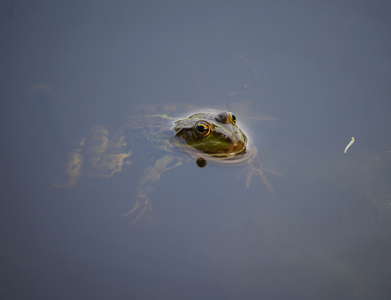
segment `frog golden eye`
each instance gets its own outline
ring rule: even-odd
[[[194,127],[195,131],[196,134],[201,137],[205,137],[209,135],[210,133],[210,126],[207,122],[203,121],[200,121],[196,123]]]
[[[229,119],[230,123],[234,124],[235,126],[236,122],[236,116],[232,114],[230,114]]]

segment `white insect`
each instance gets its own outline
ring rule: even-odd
[[[350,146],[354,143],[355,139],[353,136],[351,140],[349,143],[346,147],[344,151],[345,155]]]

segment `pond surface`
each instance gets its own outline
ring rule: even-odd
[[[223,2],[183,4],[171,2],[114,1],[109,3],[45,1],[24,4],[8,0],[0,2],[1,64],[0,154],[1,198],[0,221],[1,299],[86,299],[174,299],[389,299],[391,267],[391,71],[390,6],[380,1],[364,2],[342,1],[289,3],[266,1],[262,3]],[[201,169],[191,162],[164,172],[151,196],[152,208],[133,226],[130,217],[120,217],[132,208],[136,200],[138,181],[146,167],[153,165],[149,157],[137,156],[130,167],[110,178],[99,180],[90,178],[84,173],[73,188],[61,189],[52,186],[64,172],[71,152],[94,125],[104,125],[112,135],[141,107],[159,108],[169,104],[233,111],[257,147],[263,167],[281,173],[284,177],[264,173],[275,191],[270,191],[259,178],[252,178],[251,185],[246,189],[246,174],[241,167],[210,164]],[[246,116],[270,116],[277,120],[254,120]],[[356,140],[344,155],[344,149],[353,136]]]

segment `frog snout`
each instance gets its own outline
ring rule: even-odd
[[[223,140],[227,142],[232,143],[234,142],[231,136],[226,135],[222,135],[221,138]]]
[[[230,144],[230,148],[236,148],[241,146],[239,145],[243,144],[235,138],[231,136],[227,135],[223,135],[222,138],[222,140],[228,144],[229,146]]]

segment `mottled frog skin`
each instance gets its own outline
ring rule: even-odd
[[[87,137],[80,142],[81,147],[73,151],[66,169],[67,181],[55,185],[56,187],[69,188],[75,185],[82,173],[87,173],[90,177],[99,178],[111,177],[116,173],[131,165],[133,156],[142,154],[154,160],[154,164],[147,167],[139,180],[137,191],[137,199],[132,209],[123,216],[134,215],[132,223],[138,222],[147,209],[151,209],[151,196],[163,172],[178,166],[187,161],[197,162],[198,166],[202,167],[206,166],[207,162],[230,164],[244,164],[247,171],[246,186],[249,187],[253,175],[258,175],[269,191],[273,192],[272,187],[264,174],[265,171],[277,175],[281,175],[271,170],[263,168],[257,156],[257,151],[255,147],[250,145],[248,139],[242,129],[238,127],[235,115],[230,112],[213,110],[202,110],[183,117],[173,114],[147,114],[130,117],[127,123],[110,139],[108,130],[101,125],[93,127]]]

